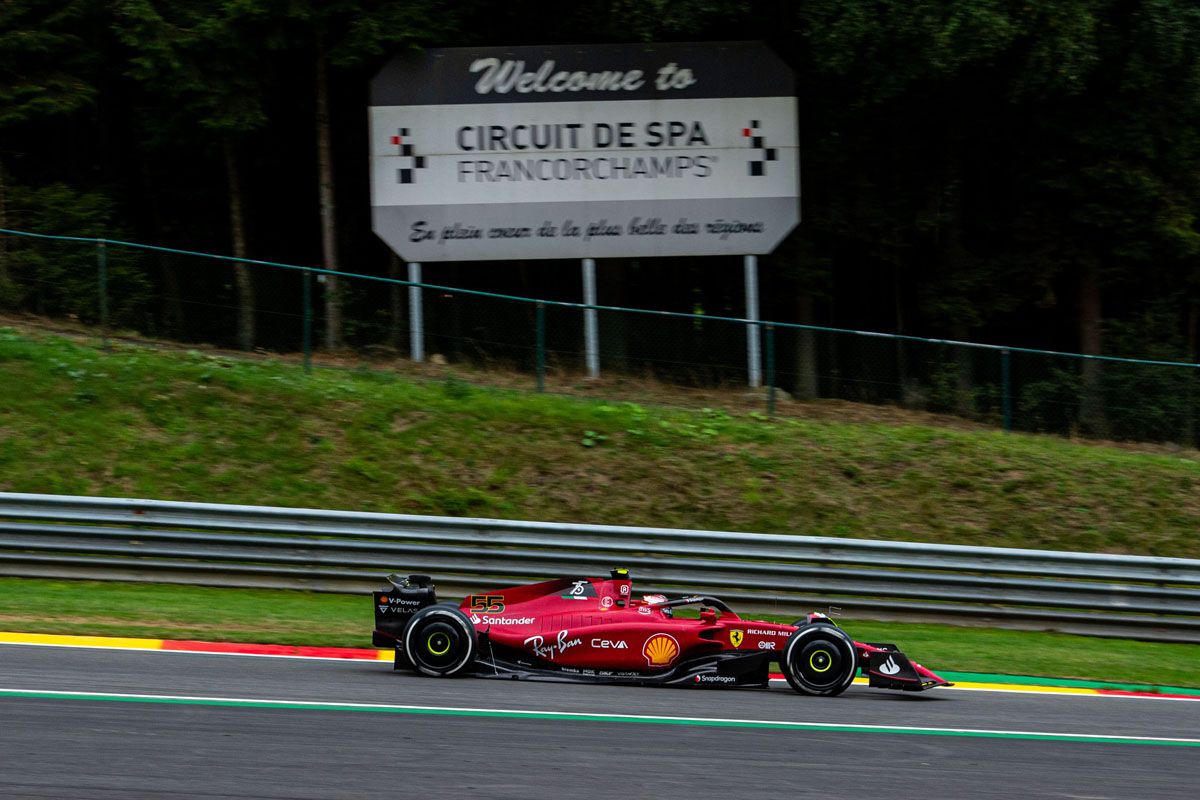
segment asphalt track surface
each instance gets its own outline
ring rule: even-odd
[[[839,699],[804,698],[787,689],[751,690],[630,688],[468,679],[437,680],[396,673],[380,662],[0,645],[0,798],[366,798],[569,798],[593,795],[633,798],[869,797],[908,798],[1197,798],[1200,788],[1200,701],[950,690],[910,695],[853,687]]]

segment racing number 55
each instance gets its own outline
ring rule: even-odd
[[[475,612],[490,613],[501,613],[505,610],[504,595],[470,595],[469,600],[471,610]]]

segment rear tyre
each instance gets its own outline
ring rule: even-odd
[[[803,694],[817,696],[836,696],[845,691],[852,683],[857,670],[857,654],[849,636],[835,626],[823,624],[812,624],[801,627],[794,631],[785,646],[780,663],[781,669],[786,679],[795,691]]]
[[[450,677],[462,673],[473,663],[477,650],[475,630],[469,618],[457,607],[450,605],[433,605],[419,610],[408,623],[404,635],[404,650],[414,670],[422,674],[435,677]]]

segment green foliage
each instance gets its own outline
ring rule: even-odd
[[[1196,557],[1200,466],[1195,453],[1082,445],[1051,437],[871,421],[864,408],[846,414],[865,421],[804,419],[636,404],[620,404],[471,386],[469,394],[450,396],[443,380],[382,379],[350,370],[318,369],[307,376],[298,364],[241,361],[200,351],[177,353],[120,345],[109,351],[0,329],[0,490],[228,501],[276,505],[809,534]]]
[[[0,7],[0,129],[42,117],[70,114],[90,104],[96,99],[97,89],[90,79],[101,55],[85,41],[88,24],[94,24],[96,3],[86,0],[6,0]]]
[[[1064,435],[1071,433],[1075,427],[1078,416],[1080,382],[1078,372],[1056,368],[1051,370],[1048,379],[1028,382],[1022,388],[1017,404],[1018,423],[1022,429]]]
[[[1165,369],[1142,365],[1117,363],[1105,366],[1102,376],[1102,387],[1107,417],[1119,438],[1146,441],[1179,441],[1200,422],[1200,369]],[[1166,361],[1188,361],[1187,349],[1178,333],[1179,326],[1172,311],[1161,307],[1134,321],[1109,323],[1107,335],[1114,352],[1138,352],[1148,358]]]
[[[220,135],[242,133],[262,127],[267,121],[262,104],[265,64],[262,43],[263,30],[245,15],[244,3],[215,4],[198,0],[159,2],[152,0],[118,0],[114,5],[115,29],[120,40],[133,52],[127,66],[129,75],[174,103],[181,103],[187,116]],[[181,109],[173,106],[171,115],[177,115]]]
[[[583,0],[554,7],[533,1],[367,0],[114,0],[13,0],[0,4],[0,227],[16,225],[3,199],[6,182],[37,189],[63,182],[80,195],[103,194],[136,240],[225,251],[230,208],[215,200],[225,191],[225,170],[212,169],[212,153],[231,140],[245,166],[243,207],[255,255],[308,264],[323,260],[312,184],[314,87],[317,64],[329,63],[333,162],[342,176],[364,160],[364,88],[373,69],[393,54],[420,47],[618,41],[763,39],[795,69],[802,106],[804,224],[763,264],[764,314],[770,318],[1078,351],[1079,275],[1100,276],[1103,317],[1131,323],[1159,298],[1170,298],[1186,354],[1199,348],[1186,311],[1200,301],[1200,10],[1193,0],[816,0],[751,3],[744,0]],[[205,311],[234,303],[223,269],[184,270],[166,261],[151,276],[165,301],[125,315],[193,340],[217,341],[225,323]],[[684,307],[738,314],[736,295],[725,280],[690,263],[642,263],[612,283],[631,306]],[[365,183],[338,179],[340,261],[368,273],[384,272],[386,263],[361,211]],[[358,347],[388,340],[391,306],[373,289],[346,298],[348,340]],[[699,319],[686,342],[663,336],[653,360],[716,364],[729,354]],[[296,347],[294,294],[266,289],[256,300],[272,347]],[[519,294],[574,297],[578,289],[564,273],[529,282],[523,267]],[[8,303],[36,311],[36,297],[9,276],[4,244],[0,242],[0,284]],[[932,393],[934,407],[961,407],[961,388],[943,377]],[[867,398],[870,379],[841,381]],[[816,353],[805,367],[823,371],[826,353]],[[507,274],[487,288],[514,291]],[[114,284],[114,304],[133,307]]]
[[[29,306],[42,314],[73,317],[88,323],[97,323],[99,311],[98,263],[96,245],[90,242],[63,242],[16,238],[9,241],[7,261],[12,279],[7,296],[0,296],[0,304]],[[78,192],[63,184],[57,183],[35,189],[19,186],[9,186],[9,216],[17,227],[79,237],[120,236],[120,230],[115,228],[113,202],[100,192]],[[149,292],[140,254],[134,250],[110,249],[107,259],[111,320],[118,325],[137,326]]]
[[[588,430],[583,433],[580,443],[583,447],[588,448],[594,447],[607,441],[609,437],[605,435],[592,430]]]

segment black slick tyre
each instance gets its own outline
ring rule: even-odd
[[[435,677],[451,677],[462,673],[473,663],[477,650],[475,630],[469,618],[456,606],[439,604],[420,609],[410,620],[404,632],[404,650],[413,670],[422,674]]]
[[[810,624],[797,629],[787,641],[780,662],[781,669],[786,679],[794,690],[802,694],[817,696],[835,696],[841,694],[851,685],[857,671],[857,653],[848,635],[835,626],[823,624]]]

